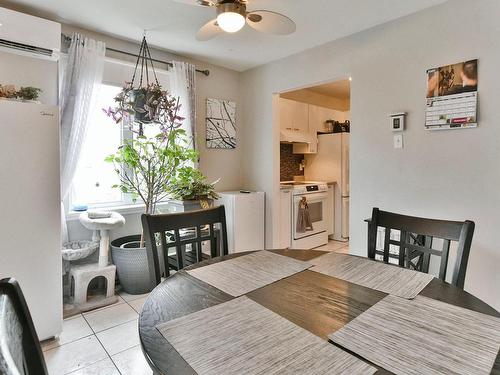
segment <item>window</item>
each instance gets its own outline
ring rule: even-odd
[[[107,156],[116,152],[117,148],[121,145],[124,137],[130,137],[131,133],[106,115],[102,109],[115,106],[114,98],[121,89],[124,82],[129,80],[133,73],[134,65],[109,58],[105,63],[103,84],[101,85],[95,107],[92,111],[85,141],[82,147],[82,154],[74,177],[72,189],[70,196],[69,208],[82,204],[92,207],[108,207],[133,204],[131,197],[127,194],[122,193],[119,189],[111,187],[114,185],[119,184],[120,180],[112,164],[104,161]],[[167,90],[170,86],[168,71],[156,70],[160,84]]]
[[[104,161],[106,157],[115,152],[122,142],[122,126],[117,124],[101,110],[114,105],[114,98],[122,88],[116,86],[103,84],[100,89],[99,96],[95,103],[98,108],[94,108],[89,124],[85,141],[82,148],[82,153],[73,182],[72,193],[72,204],[85,204],[90,206],[109,205],[115,205],[126,202],[120,190],[112,187],[120,182],[112,164]]]

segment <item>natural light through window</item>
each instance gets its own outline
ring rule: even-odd
[[[96,106],[93,111],[89,125],[86,139],[82,149],[81,159],[74,178],[72,196],[71,202],[73,206],[82,204],[90,206],[111,205],[121,204],[125,203],[120,190],[112,187],[115,184],[119,184],[119,178],[114,170],[113,165],[104,161],[107,156],[115,152],[121,144],[122,134],[122,127],[116,123],[104,113],[102,109],[115,105],[114,98],[121,89],[121,87],[103,84],[100,90]]]

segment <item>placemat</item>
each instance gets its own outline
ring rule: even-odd
[[[404,298],[413,299],[433,279],[432,275],[375,261],[365,258],[343,254],[331,253],[309,261],[316,266],[310,270],[332,276],[353,283],[394,295]]]
[[[500,319],[418,295],[414,300],[408,300],[389,295],[380,301],[339,330],[328,336],[331,340],[374,363],[396,374],[490,374],[500,347]]]
[[[307,374],[311,375],[338,374],[373,374],[377,370],[368,364],[251,300],[244,296],[188,315],[157,326],[160,333],[165,337],[192,368],[200,375],[210,374],[239,375],[266,374]]]
[[[228,260],[187,271],[191,275],[233,296],[237,297],[309,268],[313,265],[309,263],[266,251],[259,251]]]

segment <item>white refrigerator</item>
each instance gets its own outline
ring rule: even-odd
[[[305,155],[306,162],[305,175],[306,180],[330,182],[335,182],[334,191],[334,212],[329,214],[334,215],[334,230],[333,239],[340,241],[349,241],[349,201],[350,197],[349,186],[349,150],[350,134],[345,132],[344,133],[322,134],[318,136],[318,150],[317,154]]]
[[[231,191],[219,193],[220,197],[217,203],[225,206],[226,220],[227,226],[229,254],[234,253],[255,250],[264,250],[265,230],[264,224],[265,212],[265,192],[251,192]]]
[[[62,268],[60,236],[60,217],[59,136],[58,107],[46,105],[0,100],[0,195],[2,199],[2,211],[0,217],[0,278],[13,277],[18,280],[27,301],[40,340],[60,334],[62,328]]]

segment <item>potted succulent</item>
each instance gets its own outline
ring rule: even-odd
[[[197,169],[188,167],[181,170],[175,178],[171,182],[168,188],[168,191],[172,199],[169,202],[169,207],[171,211],[177,212],[181,212],[205,208],[213,206],[213,201],[219,198],[219,196],[215,190],[215,185],[219,180],[212,183],[207,182],[205,176]]]
[[[179,114],[179,99],[172,96],[157,84],[152,84],[138,90],[132,88],[132,84],[127,84],[115,99],[117,104],[116,108],[109,108],[104,111],[117,123],[128,127],[134,135],[132,139],[126,139],[116,152],[105,159],[114,165],[115,172],[120,176],[120,184],[113,186],[132,196],[134,200],[140,199],[145,205],[144,213],[155,213],[157,204],[168,196],[170,183],[179,176],[189,172],[182,172],[185,168],[191,170],[190,166],[197,158],[197,153],[191,149],[185,132],[181,127],[183,119]],[[142,234],[115,239],[111,244],[113,262],[117,268],[117,274],[123,289],[129,294],[141,294],[149,291],[151,287],[148,269],[147,255]],[[146,127],[156,130],[155,135],[151,136],[151,132],[145,132]],[[137,91],[144,96],[138,101]]]
[[[30,87],[21,87],[16,93],[17,98],[18,98],[24,101],[31,101],[35,102],[38,100],[39,94],[43,91],[39,88],[37,88],[29,86]]]

